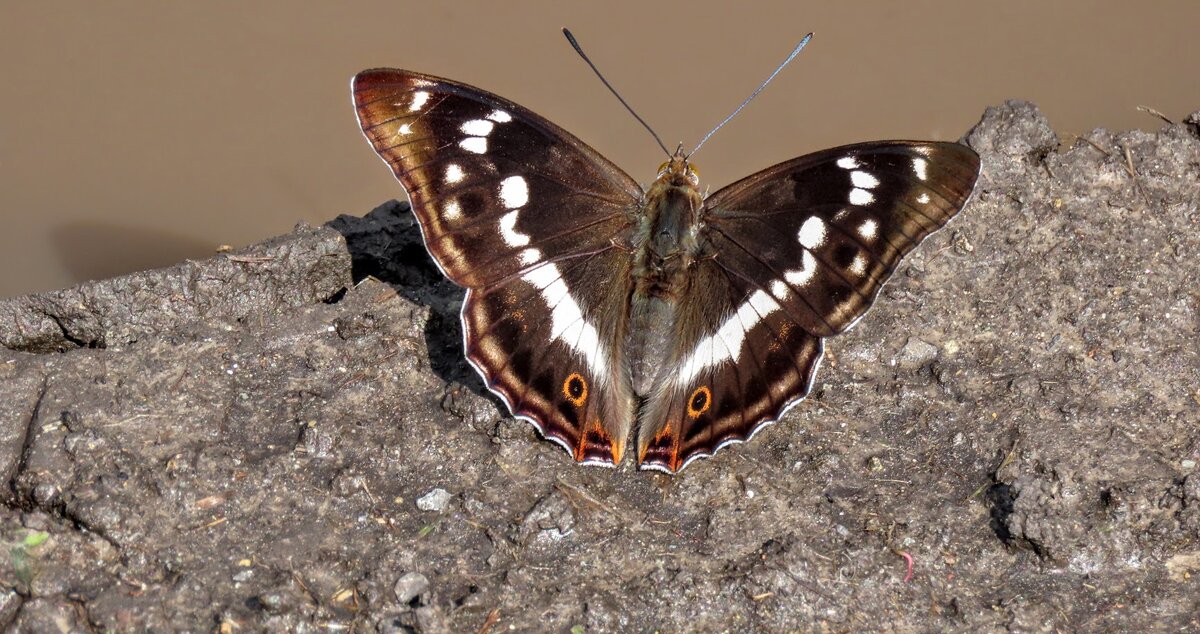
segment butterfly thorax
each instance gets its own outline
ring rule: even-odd
[[[669,358],[679,300],[688,290],[687,270],[701,253],[699,211],[703,205],[696,172],[683,157],[677,155],[660,169],[659,176],[646,193],[633,243],[632,293],[630,303],[630,323],[627,352],[634,392],[644,397],[664,359]]]

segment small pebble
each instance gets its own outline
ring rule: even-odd
[[[394,592],[398,600],[403,604],[409,604],[411,601],[427,591],[430,585],[429,580],[421,573],[411,572],[404,575],[398,579],[394,587]]]
[[[452,497],[450,493],[441,488],[436,488],[431,491],[417,500],[417,507],[422,510],[440,512],[446,508]]]
[[[908,341],[901,350],[897,359],[902,366],[914,367],[923,365],[933,360],[937,357],[938,351],[937,347],[927,342],[915,337],[910,337]]]
[[[1187,470],[1194,469],[1197,465],[1196,460],[1186,459],[1180,462],[1182,468]]]

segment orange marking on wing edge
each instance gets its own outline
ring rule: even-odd
[[[593,419],[591,423],[584,426],[574,451],[574,458],[578,463],[588,459],[589,449],[594,447],[607,448],[612,455],[614,464],[620,463],[620,457],[623,453],[623,444],[619,445],[610,438],[599,419]]]
[[[711,407],[712,401],[712,397],[711,390],[706,386],[699,386],[688,399],[687,404],[687,413],[690,418],[695,419],[704,413]]]
[[[669,444],[670,448],[670,457],[667,463],[668,468],[673,472],[678,471],[681,462],[679,458],[680,443],[673,437],[672,430],[672,425],[668,421],[661,430],[656,433],[652,440],[640,453],[638,461],[640,463],[644,462],[651,449],[656,447],[660,448],[664,444]]]

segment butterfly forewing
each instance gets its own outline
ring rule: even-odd
[[[866,311],[903,256],[958,212],[969,197],[978,173],[979,159],[973,151],[959,144],[897,141],[844,146],[801,157],[769,168],[718,191],[707,199],[705,220],[716,261],[735,275],[745,277],[782,304],[784,311],[812,335],[827,336],[844,331]]]
[[[353,81],[353,96],[360,124],[370,143],[391,167],[408,194],[430,252],[448,277],[471,289],[506,279],[546,259],[607,248],[640,201],[641,191],[636,182],[572,135],[519,105],[482,90],[440,78],[402,70],[378,69],[361,72]]]

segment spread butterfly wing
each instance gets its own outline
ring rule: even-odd
[[[979,168],[979,157],[968,147],[953,143],[891,141],[850,145],[814,153],[771,167],[716,192],[705,201],[708,236],[720,265],[770,294],[799,326],[819,337],[843,332],[864,314],[903,256],[962,209],[974,187]]]
[[[678,344],[657,375],[642,413],[638,436],[638,460],[641,467],[675,473],[697,458],[709,455],[727,444],[744,441],[808,393],[823,350],[822,339],[798,327],[766,290],[720,266],[715,258],[705,258],[693,264],[688,291],[682,294],[678,311],[694,318],[678,320],[674,336]]]
[[[744,440],[807,394],[822,353],[821,338],[845,331],[865,313],[901,258],[958,212],[972,192],[979,168],[978,156],[967,147],[951,143],[885,142],[844,146],[801,157],[764,170],[719,191],[706,199],[703,217],[708,257],[698,260],[691,280],[701,286],[681,299],[679,314],[706,313],[705,326],[682,322],[677,326],[675,359],[657,376],[638,431],[638,455],[641,466],[673,472],[729,443]]]
[[[378,69],[361,72],[353,80],[353,97],[361,128],[378,154],[387,162],[407,192],[429,251],[449,278],[468,289],[484,286],[510,277],[542,261],[550,253],[556,257],[590,252],[609,246],[609,239],[627,224],[629,211],[638,205],[643,193],[635,181],[574,136],[521,106],[480,89],[446,79],[403,70]]]
[[[620,463],[633,422],[636,405],[623,363],[624,318],[629,292],[629,257],[622,251],[612,248],[598,254],[542,264],[515,278],[491,288],[469,290],[462,314],[468,359],[515,416],[533,423],[545,437],[563,446],[578,462],[611,466]]]
[[[353,98],[363,132],[406,189],[430,254],[449,278],[469,289],[462,311],[466,354],[492,391],[501,396],[514,414],[533,422],[545,436],[565,446],[578,461],[607,464],[619,459],[634,414],[627,382],[619,380],[622,353],[614,344],[623,314],[619,308],[628,296],[628,259],[613,247],[614,239],[626,234],[643,195],[637,183],[574,136],[513,102],[461,83],[409,71],[380,69],[361,72],[353,81]]]

